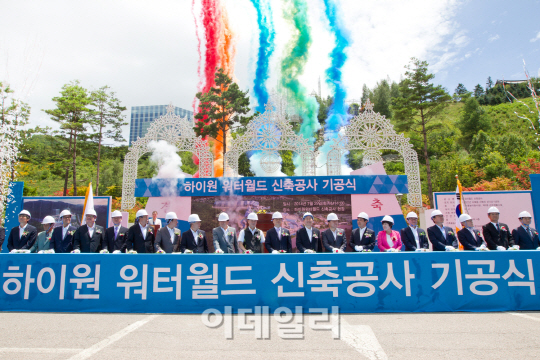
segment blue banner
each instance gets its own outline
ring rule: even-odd
[[[262,196],[275,195],[302,195],[325,194],[408,194],[407,175],[354,175],[352,176],[316,176],[286,177],[252,177],[230,178],[191,178],[169,179],[137,179],[135,183],[135,197],[189,196],[203,196],[258,195]]]
[[[324,308],[338,307],[341,313],[475,311],[539,310],[540,251],[516,251],[492,252],[318,254],[197,255],[179,254],[154,255],[102,254],[0,254],[0,267],[2,282],[0,293],[0,309],[7,311],[185,313],[200,313],[212,307],[221,311],[226,306],[233,306],[232,312],[266,305],[272,311],[279,307]]]

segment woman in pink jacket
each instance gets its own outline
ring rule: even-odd
[[[387,215],[388,216],[384,216],[381,222],[383,227],[383,231],[378,232],[377,240],[378,246],[381,252],[389,251],[389,249],[396,249],[397,251],[401,251],[402,245],[399,232],[391,230],[393,225],[394,225],[394,221],[392,217]]]

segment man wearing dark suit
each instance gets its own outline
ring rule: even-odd
[[[375,232],[367,227],[367,223],[369,222],[369,218],[368,213],[362,212],[358,214],[357,219],[358,228],[353,230],[351,234],[350,243],[350,247],[354,249],[355,252],[372,251],[376,243],[376,239]]]
[[[3,242],[4,244],[5,236],[5,228],[0,226],[0,251],[1,253]]]
[[[345,251],[347,245],[346,236],[344,230],[337,227],[339,221],[337,216],[335,213],[331,213],[327,216],[327,220],[329,225],[329,229],[325,230],[322,234],[323,245],[328,252],[341,253]]]
[[[213,242],[214,248],[216,253],[239,253],[238,242],[237,237],[235,229],[228,225],[229,221],[229,217],[227,213],[223,212],[219,214],[218,220],[219,226],[213,229]]]
[[[179,252],[180,248],[180,230],[176,228],[178,221],[176,213],[172,212],[168,212],[165,217],[166,221],[166,226],[160,228],[157,233],[155,242],[154,247],[156,252],[161,251],[168,253]]]
[[[459,216],[459,221],[462,225],[462,229],[457,232],[458,238],[459,241],[465,250],[474,250],[478,251],[487,249],[481,236],[479,231],[475,230],[472,219],[468,214],[463,214]]]
[[[490,250],[507,250],[509,247],[514,245],[514,241],[507,225],[499,222],[499,210],[495,207],[490,207],[488,210],[488,217],[490,218],[490,222],[482,227],[482,231],[486,242]]]
[[[27,224],[31,217],[30,213],[26,210],[22,210],[19,214],[18,218],[20,226],[15,227],[11,230],[8,238],[8,242],[7,246],[9,251],[22,249],[23,250],[29,250],[33,245],[37,238],[37,230],[34,226]]]
[[[312,213],[306,212],[303,217],[304,226],[297,231],[296,236],[296,248],[299,253],[304,253],[323,252],[321,234],[319,230],[313,227],[313,223],[314,221]]]
[[[188,217],[188,221],[190,225],[190,230],[184,232],[181,237],[180,251],[185,253],[187,249],[188,250],[194,253],[207,253],[209,252],[204,230],[200,230],[201,220],[197,214],[192,214]]]
[[[431,215],[431,219],[435,224],[427,229],[427,232],[429,239],[433,246],[433,251],[452,251],[459,248],[458,242],[456,237],[454,233],[450,227],[444,226],[444,217],[441,211],[437,210],[434,210]]]
[[[98,216],[93,209],[89,209],[85,216],[86,224],[77,229],[73,237],[73,252],[80,253],[97,253],[101,250],[104,234],[104,228],[94,223]]]
[[[530,227],[532,219],[531,215],[526,211],[524,211],[519,214],[519,219],[522,225],[512,231],[512,236],[516,245],[519,245],[520,250],[540,250],[540,241],[538,232],[534,229]]]
[[[73,236],[77,228],[71,225],[71,221],[72,215],[69,210],[63,210],[59,216],[62,222],[62,226],[54,228],[50,241],[49,248],[54,250],[55,253],[70,253],[73,249]]]
[[[121,226],[122,217],[122,213],[116,209],[111,215],[113,225],[105,230],[104,240],[102,246],[103,250],[106,250],[111,253],[125,253],[126,249],[126,240],[127,236],[128,228]]]
[[[282,214],[278,212],[273,212],[272,219],[274,224],[273,228],[267,231],[266,236],[265,247],[269,253],[279,253],[280,251],[284,251],[288,253],[292,253],[292,245],[290,233],[288,229],[282,228],[283,219]]]
[[[405,228],[401,229],[400,234],[402,242],[405,246],[405,251],[414,251],[424,249],[429,249],[429,245],[427,237],[425,231],[417,226],[418,222],[418,215],[414,212],[409,212],[406,219],[409,226]]]
[[[136,217],[135,224],[129,228],[126,243],[126,247],[128,252],[133,250],[139,253],[154,253],[154,243],[155,239],[154,234],[154,227],[148,224],[148,213],[143,208],[136,213]]]

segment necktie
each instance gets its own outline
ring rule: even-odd
[[[115,227],[114,230],[114,236],[115,240],[116,240],[118,232],[118,227]]]
[[[528,234],[532,240],[532,233],[529,226],[528,228],[527,226],[527,230]]]
[[[281,239],[281,228],[277,228],[279,229],[276,229],[278,233],[278,237],[280,241]]]

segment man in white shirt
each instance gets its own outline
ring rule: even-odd
[[[73,236],[77,228],[71,225],[71,220],[72,216],[71,211],[67,209],[62,211],[59,215],[59,217],[62,222],[62,226],[56,227],[53,231],[50,242],[50,249],[54,249],[55,253],[70,253],[73,249]]]
[[[475,230],[471,216],[467,214],[462,214],[458,219],[462,226],[462,229],[457,232],[459,242],[460,242],[464,250],[474,250],[478,251],[488,249],[482,238],[479,231]]]
[[[274,212],[272,216],[272,220],[274,224],[274,227],[268,230],[266,234],[265,248],[266,248],[268,253],[272,253],[274,254],[282,252],[291,253],[292,249],[291,235],[288,229],[282,227],[283,223],[283,215],[279,212]]]
[[[338,216],[334,213],[330,213],[327,217],[329,228],[325,231],[322,234],[323,245],[328,252],[340,253],[344,253],[347,245],[346,236],[344,230],[337,228],[339,221]]]
[[[162,223],[160,219],[158,219],[158,212],[154,210],[152,213],[152,218],[149,219],[149,224],[152,225],[157,225],[161,227],[162,225]]]
[[[148,214],[145,209],[140,209],[136,214],[135,224],[129,228],[127,238],[126,244],[126,248],[128,252],[132,250],[136,251],[138,253],[154,253],[154,243],[155,239],[153,226],[148,224]]]
[[[161,251],[167,253],[180,252],[180,237],[181,233],[179,229],[176,228],[178,224],[178,219],[176,213],[172,212],[168,212],[166,215],[167,226],[161,228],[157,233],[154,247],[156,252],[160,252]]]
[[[256,213],[250,213],[247,218],[248,226],[240,231],[238,237],[238,245],[240,250],[244,253],[249,250],[253,253],[261,253],[262,249],[261,244],[264,244],[265,240],[264,233],[260,230],[256,228],[258,217]]]
[[[195,253],[209,253],[207,242],[205,235],[205,231],[200,229],[201,224],[201,220],[197,214],[191,214],[188,218],[188,222],[190,225],[190,230],[186,231],[182,234],[181,239],[180,251],[184,253],[187,251]]]

